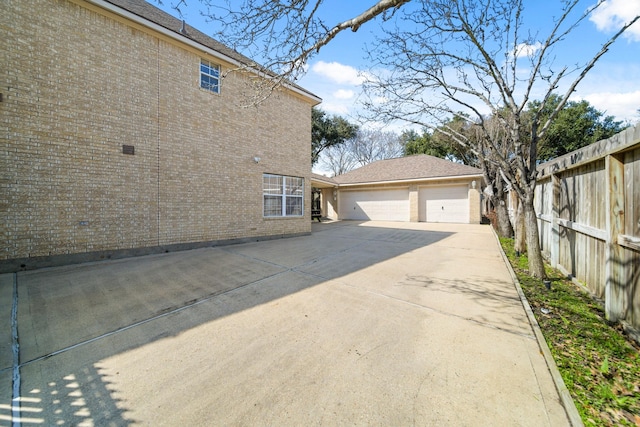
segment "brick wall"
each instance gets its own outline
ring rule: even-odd
[[[3,41],[0,45],[0,136],[2,143],[0,174],[2,242],[1,260],[139,248],[310,232],[310,149],[311,101],[282,89],[259,106],[246,107],[243,95],[251,92],[251,81],[245,73],[230,72],[222,82],[220,95],[199,88],[199,63],[201,56],[221,64],[225,73],[231,67],[185,45],[78,1],[54,0],[24,0],[7,2],[0,19]],[[265,219],[262,215],[262,173],[302,176],[306,180],[305,218]],[[135,155],[123,154],[123,145],[135,146]],[[257,165],[253,160],[255,155],[262,159]]]

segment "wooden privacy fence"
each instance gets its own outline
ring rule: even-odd
[[[542,250],[553,266],[585,284],[591,292],[604,301],[606,315],[609,320],[626,322],[636,330],[640,330],[640,124],[614,136],[540,165],[535,197]]]

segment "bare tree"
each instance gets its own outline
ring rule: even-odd
[[[349,141],[345,142],[345,143],[327,148],[322,154],[320,162],[321,166],[326,170],[331,171],[333,176],[339,175],[348,172],[357,166],[357,162],[352,149],[350,146]]]
[[[601,5],[602,1],[582,12],[578,9],[582,0],[564,0],[547,37],[540,38],[528,33],[524,25],[524,8],[522,0],[423,0],[397,18],[403,23],[390,29],[371,52],[372,72],[385,69],[365,85],[372,101],[367,104],[372,116],[415,123],[445,134],[483,159],[485,169],[495,171],[518,195],[524,214],[530,273],[538,277],[545,276],[534,203],[538,143],[577,86],[620,35],[640,18],[636,17],[624,26],[583,63],[553,69],[554,49]],[[447,125],[453,115],[465,118],[479,130],[481,136],[474,138]],[[543,117],[542,112],[553,93],[562,83],[567,87],[553,113]],[[523,119],[524,111],[537,92],[542,91],[541,101],[528,127]],[[496,120],[502,130],[496,133]]]
[[[514,230],[509,215],[507,198],[508,194],[508,185],[495,159],[512,157],[512,147],[507,131],[499,120],[490,119],[485,122],[485,127],[475,125],[471,126],[472,136],[474,143],[474,150],[479,149],[482,155],[475,156],[476,166],[482,169],[486,187],[484,191],[488,198],[495,213],[495,226],[498,233],[501,237],[513,237]],[[493,147],[487,146],[486,137],[486,131],[490,132],[491,139],[494,143]]]
[[[394,132],[371,129],[361,129],[356,136],[351,142],[352,149],[354,153],[356,161],[362,166],[380,160],[395,158],[403,156],[403,145],[399,135]]]
[[[387,19],[398,9],[411,0],[379,0],[353,17],[337,23],[325,21],[321,16],[325,11],[321,0],[199,0],[207,9],[201,13],[217,24],[219,29],[215,34],[218,39],[235,49],[260,60],[263,67],[274,72],[270,86],[265,90],[272,90],[287,80],[294,81],[306,71],[305,67],[308,61],[340,33],[346,30],[357,31],[362,25],[379,17]],[[190,0],[180,0],[178,6],[185,5]]]
[[[363,166],[375,161],[400,157],[403,157],[403,144],[400,136],[394,132],[384,131],[377,129],[359,129],[355,137],[346,141],[342,144],[330,147],[323,152],[322,161],[322,165],[337,175],[348,172],[358,166]]]

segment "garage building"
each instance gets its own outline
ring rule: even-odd
[[[323,216],[333,219],[348,220],[359,220],[464,223],[481,223],[481,191],[483,175],[480,169],[427,155],[415,155],[400,158],[378,161],[354,170],[345,174],[330,178],[317,175],[312,176],[312,185],[322,193],[321,204]]]

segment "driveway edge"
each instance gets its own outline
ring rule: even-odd
[[[511,276],[519,296],[537,340],[540,349],[548,367],[566,413],[572,426],[579,427],[584,427],[584,424],[572,398],[562,378],[535,316],[531,307],[522,289],[518,279],[507,257],[502,248],[497,234],[491,225],[490,226],[497,242],[502,257]]]

